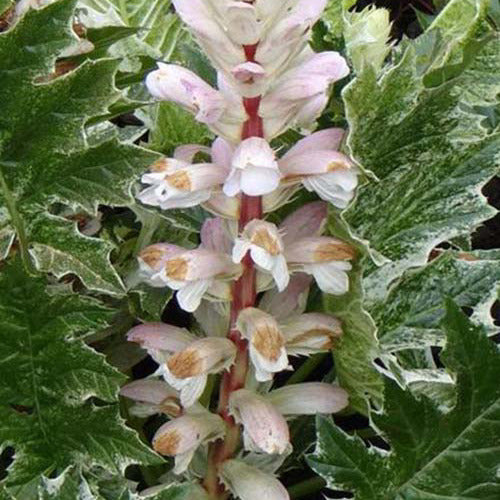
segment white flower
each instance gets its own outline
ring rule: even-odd
[[[194,250],[187,250],[166,259],[164,266],[158,273],[152,276],[153,281],[161,280],[169,287],[178,291],[177,298],[179,304],[185,311],[192,312],[199,306],[201,300],[206,294],[213,295],[218,295],[219,290],[227,291],[223,284],[238,277],[241,272],[241,266],[233,263],[229,256],[222,253],[212,251],[201,247]],[[229,299],[225,295],[223,299]]]
[[[186,414],[171,421],[161,426],[153,437],[153,447],[159,454],[175,457],[175,462],[174,473],[180,474],[186,470],[190,463],[197,448],[201,445],[222,438],[225,432],[225,425],[223,420],[219,416],[200,409],[196,412]]]
[[[231,167],[231,171],[224,185],[223,190],[227,196],[234,196],[241,192],[250,196],[260,196],[272,192],[278,187],[281,177],[277,162],[276,163],[274,152],[267,142],[263,139],[258,137],[250,137],[240,143],[232,158]]]
[[[339,387],[330,384],[318,382],[310,382],[285,386],[272,391],[266,395],[266,399],[274,405],[281,414],[289,416],[298,415],[329,414],[338,412],[345,408],[348,404],[348,396],[347,392]]]
[[[226,338],[210,337],[197,340],[183,350],[176,353],[168,359],[164,367],[164,378],[171,386],[180,391],[181,404],[185,407],[190,407],[196,402],[203,392],[206,385],[208,374],[220,372],[228,368],[233,364],[236,354],[236,348],[233,342]]]
[[[241,389],[231,393],[229,401],[229,412],[234,417],[236,422],[243,424],[243,436],[246,449],[250,451],[257,451],[269,454],[283,454],[290,451],[291,446],[288,426],[282,414],[264,397],[246,389]]]
[[[239,314],[236,323],[236,327],[243,337],[249,341],[249,355],[255,369],[255,376],[258,381],[263,381],[272,380],[273,374],[288,368],[288,360],[285,348],[285,339],[281,331],[275,318],[267,313],[256,308],[249,307],[242,310]]]
[[[120,395],[133,400],[137,403],[130,408],[130,414],[143,418],[154,414],[163,413],[175,417],[181,413],[181,407],[179,402],[178,393],[165,382],[157,379],[149,378],[134,381],[124,386],[120,390]]]
[[[285,487],[272,475],[266,473],[239,460],[232,459],[224,462],[220,472],[221,478],[224,483],[232,492],[236,496],[242,500],[291,500]]]
[[[281,324],[281,329],[286,340],[286,350],[289,355],[308,355],[329,350],[333,348],[335,339],[338,339],[342,334],[342,328],[339,320],[334,317],[320,313],[305,313],[290,320],[282,326]]]
[[[283,252],[284,250],[282,240],[277,228],[274,224],[260,220],[254,219],[247,224],[243,230],[241,236],[235,240],[232,254],[233,262],[237,263],[241,262],[249,250],[253,262],[260,268],[270,273],[280,291],[284,290],[287,286],[289,282],[289,274],[287,264]]]
[[[349,281],[347,272],[353,268],[348,261],[355,257],[355,252],[353,248],[347,244],[335,238],[325,237],[311,237],[309,238],[303,238],[290,245],[286,246],[285,253],[290,268],[299,271],[313,275],[320,289],[327,293],[338,295],[346,293],[349,288]]]
[[[186,208],[199,205],[210,198],[214,189],[222,184],[226,180],[227,172],[223,167],[210,163],[190,164],[178,159],[162,159],[153,164],[151,172],[143,175],[140,181],[151,186],[138,194],[138,199],[142,202],[149,205],[158,206],[163,209]],[[193,150],[185,150],[180,152],[184,158],[193,154]]]

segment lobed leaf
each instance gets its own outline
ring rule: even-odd
[[[19,262],[12,262],[5,266],[0,277],[0,396],[0,448],[14,447],[15,457],[2,484],[15,499],[26,500],[34,498],[33,489],[42,475],[55,477],[61,474],[70,466],[86,466],[97,465],[121,475],[126,466],[134,462],[153,463],[161,460],[138,440],[134,433],[124,426],[116,404],[117,394],[124,377],[105,362],[104,357],[85,345],[79,336],[92,333],[107,326],[112,312],[93,300],[70,294],[46,293],[47,282],[44,278],[27,276]]]
[[[83,236],[74,225],[52,211],[55,203],[96,213],[98,205],[124,206],[133,203],[130,186],[155,156],[136,146],[121,144],[114,138],[89,145],[85,128],[89,121],[100,119],[120,97],[114,83],[118,62],[110,59],[88,60],[69,73],[56,78],[52,72],[59,53],[77,40],[71,28],[75,5],[74,0],[60,0],[40,10],[31,10],[13,27],[0,35],[0,100],[5,104],[0,120],[0,200],[5,203],[11,226],[17,233],[23,245],[31,250],[40,269],[62,276],[69,273],[78,275],[89,289],[116,295],[124,294],[123,284],[109,261],[110,244],[102,240]],[[4,249],[10,240],[9,225],[2,229]]]
[[[456,378],[456,403],[451,411],[444,411],[424,396],[417,400],[411,392],[402,390],[393,380],[385,379],[385,406],[383,414],[372,413],[373,424],[381,432],[391,446],[390,453],[375,447],[367,448],[360,438],[349,436],[325,418],[318,418],[318,443],[315,453],[309,457],[310,466],[328,481],[328,487],[355,492],[355,500],[394,499],[435,500],[456,499],[495,499],[500,493],[500,479],[498,475],[498,459],[500,436],[500,388],[498,384],[500,373],[500,354],[496,345],[487,338],[483,329],[472,324],[453,302],[448,301],[442,325],[447,337],[446,347],[441,357],[447,369],[454,373]]]

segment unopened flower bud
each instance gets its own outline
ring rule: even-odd
[[[327,203],[319,201],[306,204],[301,207],[286,217],[280,225],[280,232],[283,234],[282,239],[286,247],[300,239],[313,236],[319,236],[322,232],[327,220],[328,208]]]
[[[307,299],[312,279],[310,276],[304,273],[298,273],[291,276],[289,284],[284,291],[278,292],[275,288],[268,291],[263,295],[259,304],[259,308],[275,317],[278,320],[284,320],[297,315],[303,313],[306,307]]]
[[[217,373],[228,368],[233,364],[236,354],[236,348],[233,342],[229,339],[217,337],[210,337],[197,340],[184,350],[176,353],[167,360],[164,376],[167,382],[179,391],[182,404],[186,407],[192,406],[202,394],[206,384],[208,374]]]
[[[252,137],[242,141],[233,155],[231,172],[224,185],[223,190],[227,196],[234,196],[241,192],[250,196],[260,196],[272,192],[278,187],[281,177],[277,162],[276,163],[274,152],[268,143],[264,139],[257,137]]]
[[[232,253],[233,261],[237,263],[242,261],[247,252],[249,251],[253,262],[260,268],[270,273],[280,291],[284,290],[289,282],[289,274],[285,258],[283,253],[284,249],[282,240],[277,227],[273,224],[265,221],[254,219],[246,225],[240,237],[236,239],[234,245]]]
[[[159,453],[163,455],[175,457],[175,462],[174,473],[179,474],[186,470],[197,448],[201,445],[218,439],[224,435],[225,427],[223,420],[217,415],[205,411],[200,413],[187,414],[168,422],[159,428],[153,438],[153,448]]]
[[[340,321],[333,317],[322,313],[306,313],[295,318],[282,327],[282,331],[286,339],[286,348],[289,355],[307,355],[329,350],[333,347],[335,339],[339,338],[342,334],[342,330]]]
[[[300,239],[293,244],[286,247],[285,251],[288,263],[291,267],[303,272],[313,275],[319,287],[323,292],[339,295],[346,293],[349,288],[349,281],[346,271],[351,270],[352,266],[348,261],[355,257],[355,252],[353,248],[346,243],[335,238],[325,237],[313,237]]]
[[[255,376],[258,381],[263,381],[272,380],[273,373],[280,372],[288,367],[288,360],[285,348],[285,339],[274,317],[256,308],[249,307],[241,311],[237,319],[236,328],[240,331],[241,335],[249,341],[249,355],[255,369]]]
[[[308,126],[317,118],[328,101],[328,92],[330,84],[347,76],[349,69],[343,57],[335,52],[322,52],[312,55],[295,67],[284,73],[271,91],[262,98],[259,113],[263,118],[266,137],[269,139],[281,133],[293,124],[304,127]]]
[[[339,387],[330,384],[318,382],[310,382],[285,386],[270,392],[266,397],[277,409],[282,415],[303,415],[328,414],[338,412],[345,408],[348,404],[348,396],[347,392]]]
[[[216,218],[209,218],[205,219],[200,232],[200,238],[203,248],[222,253],[230,254],[232,250],[234,238],[233,233],[236,233],[237,229],[237,225],[231,221],[218,217]]]
[[[242,500],[290,500],[289,494],[282,484],[272,475],[266,473],[239,460],[232,459],[224,462],[220,472],[222,480],[235,496]]]
[[[158,69],[148,74],[146,81],[146,85],[150,93],[158,99],[175,102],[195,114],[197,120],[203,123],[210,124],[217,122],[224,112],[226,105],[224,98],[220,93],[211,87],[199,77],[190,71],[178,65],[170,64],[158,63]]]
[[[378,71],[382,66],[385,59],[391,48],[390,41],[391,24],[389,17],[389,9],[377,8],[373,5],[360,12],[351,12],[346,27],[344,34],[346,42],[346,47],[349,55],[357,72],[360,72],[365,65],[371,65]]]
[[[252,451],[260,451],[269,454],[282,454],[290,450],[289,433],[288,426],[282,414],[268,401],[264,397],[246,389],[241,389],[232,393],[229,400],[229,408],[230,414],[234,417],[236,422],[243,424],[243,436],[246,449]]]
[[[179,416],[181,409],[177,392],[164,381],[153,379],[144,379],[134,381],[122,387],[120,391],[120,395],[133,400],[138,403],[130,409],[131,414],[136,416],[145,417],[159,413],[164,413],[171,416]]]

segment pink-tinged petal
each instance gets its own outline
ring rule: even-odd
[[[209,124],[214,123],[221,117],[226,108],[226,103],[222,95],[217,91],[211,87],[202,79],[190,71],[178,65],[170,64],[158,63],[159,69],[149,73],[146,79],[146,85],[151,94],[158,99],[174,102],[184,107],[195,114],[198,121]]]
[[[232,261],[229,255],[216,252],[201,247],[194,250],[189,250],[177,255],[167,261],[165,265],[165,274],[167,279],[174,280],[178,282],[196,281],[205,279],[230,277],[239,272],[240,266],[235,265]]]
[[[181,161],[189,164],[193,162],[194,159],[197,154],[202,153],[210,156],[211,152],[210,148],[202,145],[194,144],[188,144],[179,146],[175,149],[174,154],[174,158]]]
[[[226,338],[212,337],[197,340],[182,351],[176,353],[168,359],[167,364],[170,374],[177,379],[185,379],[211,373],[217,373],[229,367],[234,361],[236,354],[236,348],[233,342]]]
[[[340,261],[352,260],[356,255],[354,248],[342,241],[338,239],[325,236],[321,237],[310,237],[297,240],[287,246],[285,252],[287,259],[289,263],[307,263],[316,264]]]
[[[249,307],[242,310],[239,314],[237,319],[236,326],[243,338],[249,340],[249,355],[255,370],[255,376],[258,381],[263,381],[272,380],[273,374],[288,368],[288,360],[285,347],[285,340],[283,335],[275,318],[260,309]]]
[[[335,342],[342,334],[342,329],[340,321],[334,317],[320,313],[306,313],[286,322],[281,328],[286,341],[286,348],[289,355],[307,355],[330,350],[334,347]]]
[[[219,136],[212,144],[211,151],[212,161],[217,165],[223,168],[227,172],[229,172],[231,165],[231,160],[235,149],[233,145],[224,139]]]
[[[185,251],[185,249],[176,245],[165,243],[158,243],[146,247],[140,252],[139,257],[140,262],[146,267],[152,271],[158,271],[162,269],[169,258]]]
[[[237,422],[242,424],[246,435],[248,448],[252,451],[258,450],[270,454],[283,454],[290,448],[290,439],[288,426],[284,418],[275,407],[262,396],[246,389],[241,389],[232,393],[229,400],[229,410]]]
[[[266,73],[262,66],[254,62],[245,62],[233,68],[232,72],[231,72],[234,78],[241,83],[245,83],[250,84],[260,80],[265,77]]]
[[[329,100],[329,96],[327,92],[315,96],[298,106],[294,121],[296,127],[301,127],[307,129],[314,128],[314,123],[319,117],[327,105]]]
[[[339,148],[345,135],[345,131],[340,128],[331,128],[318,131],[313,133],[300,140],[284,155],[282,159],[286,159],[299,154],[321,150],[328,150],[337,151]]]
[[[275,289],[269,291],[264,294],[259,304],[259,308],[275,317],[278,320],[285,320],[295,315],[303,313],[305,309],[310,286],[312,282],[312,278],[308,275],[304,273],[297,273],[292,276],[288,286],[283,292],[279,292]]]
[[[234,169],[229,175],[226,180],[223,186],[223,192],[225,196],[230,197],[235,197],[241,193],[241,170]]]
[[[254,6],[248,3],[239,1],[229,3],[226,12],[226,17],[229,37],[235,42],[242,45],[252,45],[258,42],[260,37],[261,31]]]
[[[133,328],[127,333],[127,341],[135,342],[145,349],[150,350],[155,350],[173,353],[184,349],[198,338],[185,329],[163,323],[146,323]]]
[[[121,388],[120,393],[121,396],[134,400],[136,404],[130,407],[131,414],[140,418],[146,418],[152,415],[159,414],[165,414],[174,417],[180,416],[182,409],[179,399],[179,394],[165,382],[157,379],[145,379],[132,382]]]
[[[347,156],[336,151],[330,150],[318,150],[316,151],[310,151],[299,154],[289,156],[280,160],[280,168],[283,174],[287,177],[306,175],[313,175],[329,173],[339,170],[349,170],[353,165]]]
[[[268,142],[261,138],[257,137],[251,137],[242,141],[237,148],[232,159],[232,167],[243,170],[251,166],[266,168],[273,170],[278,170],[274,152]]]
[[[309,264],[302,266],[303,271],[313,275],[319,288],[326,293],[337,295],[341,295],[345,293],[349,290],[349,280],[347,272],[353,268],[349,262],[337,262],[335,261],[322,264]]]
[[[339,412],[348,406],[348,396],[347,392],[339,387],[330,384],[318,382],[312,382],[286,386],[270,392],[266,397],[283,415],[302,415],[329,414]]]
[[[240,196],[227,196],[222,193],[215,193],[203,205],[204,208],[212,214],[234,220],[238,220],[240,211]]]
[[[232,492],[237,497],[241,500],[290,500],[289,494],[282,484],[272,475],[266,473],[255,467],[249,465],[242,461],[231,459],[224,462],[221,469],[221,478],[224,483]]]
[[[311,75],[325,78],[328,83],[332,83],[345,77],[349,74],[350,71],[346,61],[338,52],[332,52],[326,51],[317,53],[311,58],[305,62],[300,67],[300,71],[307,71]]]
[[[143,379],[134,381],[124,386],[120,390],[120,395],[138,402],[150,403],[159,405],[166,400],[172,398],[177,399],[178,395],[176,391],[163,381],[155,379]]]
[[[324,202],[313,202],[303,206],[285,218],[280,226],[280,230],[283,234],[282,239],[285,246],[290,245],[303,238],[320,235],[326,223],[328,212],[328,205]]]
[[[218,217],[216,218],[205,219],[200,232],[201,245],[206,249],[230,255],[234,239],[231,228],[231,221]]]
[[[268,168],[255,167],[251,167],[241,172],[241,185],[240,183],[241,192],[250,196],[261,196],[272,192],[278,188],[282,176],[278,170],[272,170]]]
[[[352,169],[351,170],[340,172],[340,171],[327,174],[306,177],[302,181],[303,186],[310,192],[314,192],[322,199],[329,202],[338,208],[343,209],[347,207],[350,202],[354,197],[355,193],[354,189],[357,185],[357,172]],[[353,186],[346,188],[341,186]]]
[[[275,157],[274,152],[268,143],[264,139],[256,137],[251,137],[241,142],[234,154],[232,160],[232,168],[231,173],[224,185],[224,193],[229,196],[243,192],[248,195],[253,196],[260,196],[271,192],[278,187],[281,176]]]
[[[225,426],[223,420],[218,416],[205,411],[205,412],[184,415],[168,422],[160,427],[153,437],[152,443],[154,450],[163,455],[176,457],[176,464],[174,469],[174,473],[179,474],[186,470],[197,448],[202,444],[216,440],[223,436],[225,431]]]
[[[166,177],[165,181],[171,186],[181,191],[185,191],[194,192],[215,187],[222,184],[226,177],[226,173],[224,169],[212,163],[201,163],[197,164],[191,165],[173,174]]]
[[[217,40],[224,39],[224,32],[222,26],[217,23],[215,19],[215,13],[210,3],[205,0],[172,0],[177,13],[186,24],[193,30],[195,34],[211,40]]]
[[[271,70],[274,71],[279,69],[289,60],[290,56],[300,51],[301,45],[305,45],[309,37],[309,32],[313,25],[320,17],[325,7],[328,0],[301,0],[297,2],[280,2],[286,10],[280,13],[279,17],[270,30],[260,42],[257,48],[256,59]]]

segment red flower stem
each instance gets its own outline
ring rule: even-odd
[[[231,393],[244,387],[249,365],[247,342],[235,328],[235,323],[240,311],[244,308],[254,306],[256,302],[256,271],[251,257],[248,253],[242,261],[243,267],[243,272],[241,276],[233,285],[229,338],[235,343],[237,350],[235,362],[229,371],[223,373],[219,392],[218,413],[224,420],[227,426],[225,438],[214,443],[209,448],[207,472],[204,482],[204,486],[212,500],[226,499],[228,495],[218,480],[218,469],[223,462],[234,455],[239,445],[240,439],[240,427],[228,413],[228,404]],[[242,128],[242,140],[252,137],[263,137],[263,124],[258,112],[260,101],[260,96],[255,98],[245,98],[243,101],[248,117]],[[250,220],[262,218],[262,198],[249,196],[242,194],[240,206],[239,228],[241,231]],[[256,46],[244,46],[247,60],[252,61],[255,54]]]

